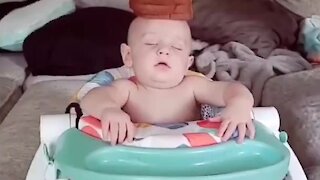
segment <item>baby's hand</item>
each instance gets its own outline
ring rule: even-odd
[[[109,108],[104,111],[104,112],[101,119],[103,140],[108,141],[106,140],[110,140],[111,144],[111,145],[115,145],[117,143],[123,143],[126,139],[126,141],[131,142],[133,139],[135,131],[135,127],[133,123],[131,121],[129,115],[120,109],[116,108]]]
[[[247,107],[240,103],[234,103],[229,105],[223,110],[221,117],[222,115],[222,123],[219,130],[219,136],[223,138],[222,139],[223,141],[227,141],[232,135],[237,128],[238,130],[239,135],[238,139],[238,142],[241,143],[243,142],[246,135],[251,139],[253,139],[255,134],[255,128],[251,117],[251,113],[252,107]]]

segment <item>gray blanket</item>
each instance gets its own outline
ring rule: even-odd
[[[192,32],[193,38],[202,40],[211,44],[224,44],[233,41],[239,42],[245,45],[254,51],[259,57],[267,58],[275,48],[290,48],[295,46],[296,38],[296,34],[298,30],[298,22],[302,17],[297,16],[273,1],[267,0],[193,0],[194,18],[189,22]]]
[[[310,69],[311,66],[299,53],[284,49],[274,49],[269,56],[265,59],[258,56],[251,50],[244,45],[236,42],[230,42],[222,46],[218,45],[213,45],[205,48],[196,58],[195,63],[198,71],[206,75],[207,77],[222,81],[238,81],[240,82],[250,89],[254,97],[256,106],[260,104],[261,94],[265,83],[268,79],[277,75],[285,74]]]

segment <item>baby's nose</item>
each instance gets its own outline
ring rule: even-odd
[[[159,55],[164,55],[168,56],[170,53],[168,48],[160,48],[157,52],[158,55],[161,56]]]

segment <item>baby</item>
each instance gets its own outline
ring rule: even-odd
[[[220,125],[219,134],[224,142],[229,139],[236,129],[239,133],[238,142],[243,142],[245,135],[253,139],[255,132],[255,128],[251,118],[251,112],[253,105],[253,96],[243,85],[236,83],[211,81],[203,77],[197,76],[186,76],[188,69],[193,63],[194,57],[190,56],[191,50],[191,33],[187,22],[174,20],[146,19],[138,17],[131,23],[128,34],[128,44],[121,44],[121,53],[124,65],[133,69],[135,76],[129,79],[120,79],[116,80],[109,86],[96,88],[90,91],[82,100],[80,104],[85,114],[87,114],[101,120],[103,139],[107,140],[108,135],[112,145],[126,141],[132,142],[135,132],[135,127],[133,123],[172,123],[196,120],[200,120],[200,104],[207,104],[225,107],[221,115],[222,124]]]

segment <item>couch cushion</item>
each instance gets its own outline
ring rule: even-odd
[[[314,166],[316,167],[311,167],[307,169],[306,168],[306,172],[308,175],[308,180],[319,180],[320,178],[320,166]]]
[[[25,90],[37,83],[39,83],[45,81],[59,81],[63,80],[72,81],[74,80],[79,81],[79,80],[83,81],[87,81],[91,79],[95,74],[84,75],[72,76],[53,76],[45,75],[33,76],[31,73],[26,79],[23,85],[23,89]]]
[[[38,83],[28,89],[19,100],[17,103],[4,120],[0,126],[0,179],[3,180],[7,179],[10,180],[24,180],[28,169],[39,144],[39,123],[40,115],[45,114],[50,114],[63,113],[71,98],[75,93],[85,82],[83,81],[49,81]]]
[[[320,68],[276,77],[271,79],[266,83],[263,94],[262,101],[262,106],[274,106],[278,109],[281,119],[281,128],[288,132],[290,143],[305,169],[306,168],[320,166],[320,158],[319,154],[320,144],[320,91],[319,87],[320,83]]]
[[[26,75],[25,70],[27,66],[26,62],[22,53],[4,53],[0,54],[0,77],[5,77],[11,79],[13,79],[18,85],[22,85],[26,77]]]
[[[1,78],[0,76],[0,82],[1,86],[0,91],[0,124],[7,114],[17,101],[18,99],[21,95],[21,88],[18,87],[16,82],[14,80],[6,78]]]

